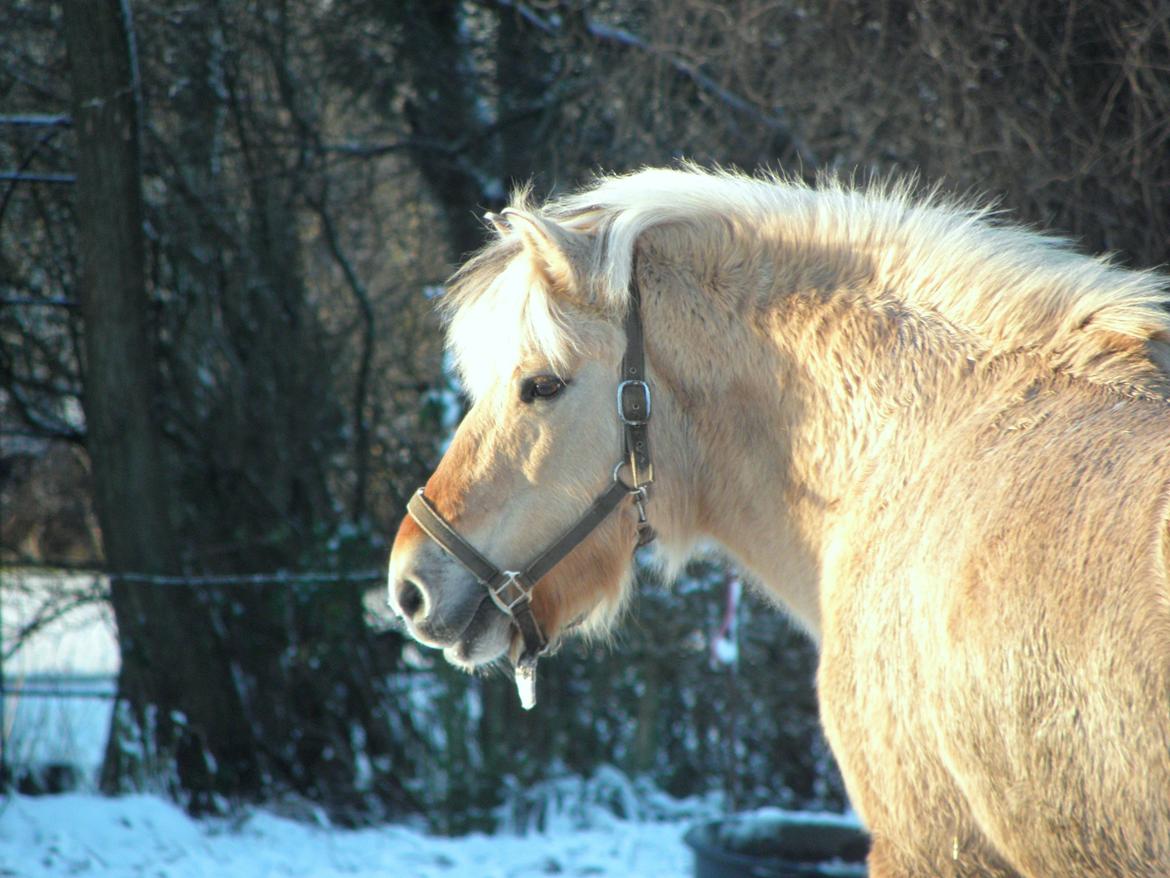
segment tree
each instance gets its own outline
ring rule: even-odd
[[[194,106],[200,116],[221,114],[234,125],[247,195],[244,210],[228,209],[215,174],[198,174],[223,156],[213,128],[185,128],[163,155],[176,162],[186,208],[171,216],[192,218],[181,240],[153,228],[151,270],[154,302],[147,295],[138,82],[129,6],[116,0],[90,0],[65,5],[65,30],[72,70],[77,149],[87,437],[122,657],[118,705],[102,780],[111,790],[162,782],[195,810],[216,807],[222,797],[254,797],[290,791],[311,795],[343,817],[405,807],[411,724],[387,709],[386,674],[392,667],[363,622],[362,583],[288,585],[163,585],[151,576],[323,565],[326,544],[338,526],[328,471],[343,438],[339,408],[329,404],[340,349],[329,340],[303,278],[298,221],[304,209],[305,174],[276,179],[262,163],[276,152],[265,104],[245,110],[245,93],[258,87],[241,54],[222,53],[220,19],[197,33],[194,49],[215,50],[193,62],[219,67],[225,92]],[[282,53],[269,44],[285,106],[296,100]],[[192,305],[215,322],[187,323]],[[151,134],[165,144],[168,133],[156,123]]]
[[[93,466],[93,487],[106,556],[113,569],[162,574],[172,567],[175,556],[157,423],[152,414],[157,385],[145,282],[137,73],[132,46],[128,5],[117,0],[80,0],[66,5],[64,23],[72,74],[74,122],[78,129],[77,190],[82,277],[79,287],[84,326],[86,443]],[[175,651],[167,627],[175,623],[172,603],[158,600],[144,585],[114,578],[111,592],[119,627],[123,663],[119,689],[140,732],[158,723],[156,738],[166,747],[174,736],[171,717],[178,704],[175,694],[151,669],[170,665],[179,688],[193,677],[187,650]],[[112,773],[121,773],[124,753],[114,735],[108,764]],[[159,711],[153,722],[146,714],[151,706]]]

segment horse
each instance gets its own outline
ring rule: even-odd
[[[391,547],[389,601],[415,638],[463,668],[511,662],[526,702],[532,703],[536,659],[573,631],[600,637],[616,622],[631,591],[631,553],[655,535],[654,554],[670,576],[699,546],[719,545],[817,643],[820,717],[853,805],[871,834],[871,876],[1167,876],[1170,872],[1170,299],[1164,277],[1077,253],[1070,243],[1011,223],[990,207],[896,180],[859,185],[828,179],[812,184],[682,166],[608,177],[542,206],[523,193],[492,224],[495,238],[458,270],[443,298],[450,352],[472,404],[433,474],[412,501]]]

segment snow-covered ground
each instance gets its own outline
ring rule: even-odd
[[[497,815],[501,832],[452,838],[429,835],[419,824],[383,826],[353,830],[329,826],[324,817],[294,820],[275,810],[253,809],[230,818],[194,819],[166,799],[147,794],[108,799],[89,792],[37,797],[0,796],[0,878],[90,878],[257,878],[350,876],[388,878],[524,878],[553,875],[598,878],[680,878],[694,874],[693,856],[682,837],[697,822],[721,816],[719,796],[677,800],[612,768],[601,767],[589,778],[557,776],[524,791],[513,791]],[[110,693],[119,662],[108,606],[93,601],[55,618],[8,656],[3,669],[7,687],[1,732],[8,763],[21,766],[64,762],[79,769],[82,789],[92,789],[109,727],[110,699],[92,696]],[[72,592],[96,585],[79,578],[60,582],[2,571],[6,580],[0,590],[0,641],[13,642],[16,634],[48,609],[72,605]],[[312,815],[312,806],[301,803],[297,812]]]
[[[49,876],[92,876],[96,878],[173,878],[299,876],[377,876],[381,878],[524,878],[528,876],[638,876],[670,878],[692,874],[692,858],[681,837],[697,817],[716,812],[713,802],[674,802],[659,794],[647,808],[640,805],[627,779],[603,772],[589,782],[564,777],[541,792],[543,830],[448,838],[432,836],[416,826],[395,825],[349,830],[290,819],[260,808],[231,819],[193,819],[168,800],[147,794],[108,799],[88,792],[38,797],[0,797],[0,878],[45,878]],[[108,731],[110,702],[100,698],[24,696],[30,689],[104,690],[110,687],[119,662],[108,607],[97,602],[72,610],[43,627],[4,662],[6,684],[4,743],[9,760],[19,765],[63,761],[80,768],[90,788]],[[53,601],[69,603],[69,592],[93,585],[83,580],[51,580],[7,571],[0,595],[4,639],[9,640]],[[635,819],[619,819],[590,799],[619,797]]]
[[[236,875],[240,878],[362,876],[385,878],[523,878],[554,875],[600,878],[678,878],[693,874],[692,855],[681,839],[691,821],[639,822],[595,815],[591,828],[554,827],[542,833],[438,838],[405,826],[391,825],[352,831],[293,821],[259,809],[235,820],[194,820],[165,799],[143,795],[107,799],[86,793],[32,798],[17,796],[0,801],[0,877],[43,878],[50,876],[90,876],[97,878],[213,878]]]

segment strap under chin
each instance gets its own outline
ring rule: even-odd
[[[531,605],[526,601],[522,607],[517,608],[512,611],[512,618],[521,634],[524,646],[517,664],[521,665],[530,663],[534,667],[537,660],[548,648],[548,640],[537,623],[531,609]]]

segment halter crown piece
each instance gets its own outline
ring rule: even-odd
[[[640,295],[635,270],[630,289],[630,304],[625,319],[626,346],[617,391],[617,415],[622,425],[624,455],[613,469],[611,485],[595,499],[591,507],[566,531],[522,570],[502,570],[482,555],[441,516],[420,487],[407,504],[407,512],[430,538],[474,575],[499,609],[510,618],[523,637],[524,647],[513,671],[522,707],[530,710],[536,703],[536,666],[539,658],[550,646],[531,610],[531,594],[538,583],[628,497],[634,500],[638,516],[638,548],[653,541],[655,534],[646,517],[645,506],[653,476],[647,429],[651,413],[651,390],[646,378],[643,332],[640,310]],[[620,478],[622,469],[628,468],[631,484]]]

